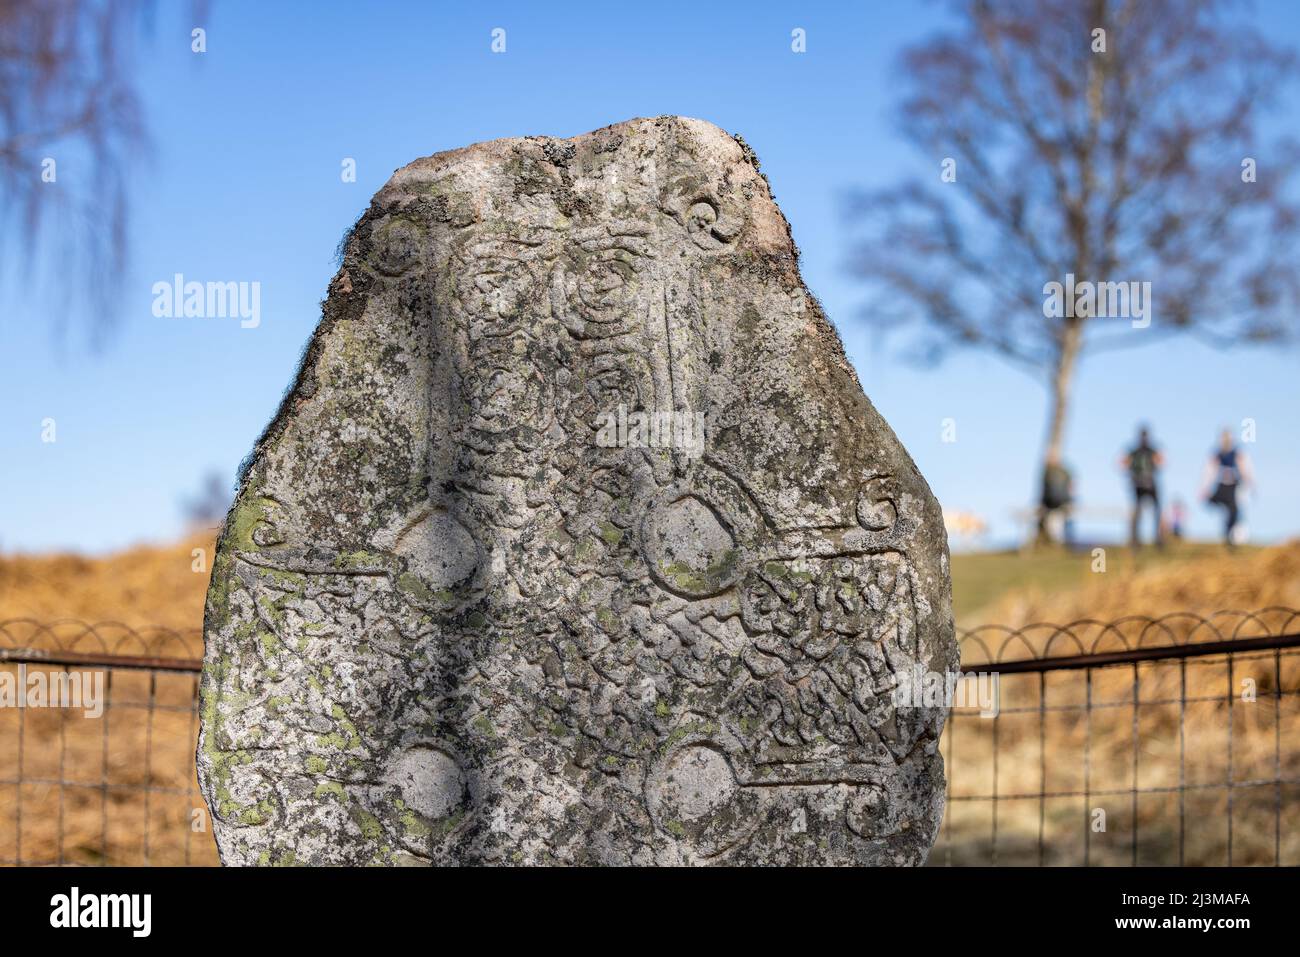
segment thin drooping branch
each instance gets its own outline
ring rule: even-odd
[[[132,81],[134,36],[140,29],[146,0],[0,0],[0,179],[0,262],[26,280],[38,261],[61,295],[54,321],[60,329],[79,304],[97,319],[90,325],[92,341],[102,341],[115,315],[110,298],[127,266],[130,162],[142,153],[145,137],[139,98]]]

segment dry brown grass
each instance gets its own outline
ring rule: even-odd
[[[1283,655],[1278,674],[1271,653],[1234,659],[1230,681],[1225,659],[1190,659],[1185,667],[1187,705],[1182,705],[1183,665],[1165,662],[1094,670],[1090,685],[1083,672],[1003,677],[997,722],[959,713],[950,723],[943,744],[954,796],[933,862],[973,863],[991,860],[995,804],[978,798],[995,793],[998,861],[1037,864],[1040,821],[1047,863],[1083,863],[1085,833],[1091,863],[1128,864],[1136,820],[1139,863],[1177,863],[1180,832],[1186,863],[1226,863],[1228,822],[1232,823],[1234,863],[1273,863],[1277,843],[1282,863],[1300,864],[1300,833],[1288,818],[1300,804],[1300,785],[1240,786],[1226,789],[1230,769],[1233,783],[1300,777],[1300,699],[1293,693],[1276,702],[1273,689],[1300,690],[1300,655]],[[23,786],[0,783],[0,859],[81,863],[216,863],[210,832],[191,830],[192,812],[204,809],[194,789],[194,676],[154,675],[150,712],[150,674],[113,671],[110,710],[99,720],[60,710],[0,710],[0,781],[16,780],[21,740]],[[200,534],[173,546],[136,548],[113,556],[90,559],[64,555],[0,558],[0,619],[115,621],[138,628],[158,626],[191,633],[162,650],[196,657],[207,574],[191,571],[192,549],[203,549],[210,568],[212,537]],[[1015,625],[1186,611],[1210,614],[1226,608],[1300,607],[1300,543],[1235,555],[1212,555],[1121,574],[1089,576],[1081,588],[1010,589],[989,604],[980,618]],[[80,635],[63,627],[55,632],[85,651],[104,645],[135,654],[144,651],[112,628]],[[8,645],[54,640],[17,627],[0,636]],[[1043,651],[1048,631],[1030,634],[1031,648],[1008,648],[1006,659]],[[1106,832],[1086,832],[1093,808],[1106,810]],[[1257,702],[1241,701],[1242,678],[1256,681]],[[1148,643],[1190,637],[1177,629]],[[1145,789],[1135,804],[1129,788]],[[1280,835],[1273,831],[1280,800]],[[1118,646],[1114,635],[1100,647]]]
[[[0,807],[0,861],[83,864],[216,864],[216,853],[195,777],[193,754],[197,730],[194,708],[196,676],[111,670],[106,675],[109,706],[101,718],[87,718],[74,709],[0,709],[0,782]],[[139,639],[123,628],[101,626],[90,632],[70,624],[42,632],[28,625],[10,624],[0,635],[2,645],[191,657],[201,656],[200,627],[214,539],[204,533],[170,546],[145,546],[97,559],[70,555],[20,556],[0,559],[0,620],[112,622],[148,631]],[[192,550],[204,549],[204,571],[194,572]],[[15,675],[12,663],[0,669]],[[29,666],[28,673],[50,670]],[[166,635],[158,627],[180,632]]]
[[[213,551],[214,534],[205,532],[167,546],[141,546],[97,559],[65,554],[0,557],[0,619],[30,618],[43,622],[66,618],[92,622],[115,621],[134,627],[162,627],[186,632],[201,627],[203,606]],[[204,571],[194,572],[192,550],[204,550]]]
[[[996,847],[999,863],[1038,863],[1040,828],[1046,864],[1130,864],[1136,827],[1137,863],[1172,864],[1186,864],[1228,864],[1230,828],[1233,864],[1300,864],[1300,829],[1295,826],[1300,784],[1271,783],[1300,777],[1300,653],[1266,653],[1157,662],[1072,672],[1001,676],[1001,714],[994,722],[960,711],[950,721],[943,744],[953,796],[935,863],[989,863]],[[1246,553],[1221,553],[1122,575],[1098,574],[1078,589],[1010,591],[986,607],[985,619],[1018,628],[1036,622],[1065,624],[1091,618],[1105,623],[1137,614],[1156,618],[1185,612],[1211,619],[1211,628],[1195,617],[1175,617],[1154,628],[1135,621],[1116,630],[1084,626],[1063,632],[1037,627],[1008,642],[997,631],[980,632],[988,648],[963,647],[966,663],[1212,639],[1300,630],[1300,618],[1279,612],[1255,619],[1217,614],[1226,609],[1300,608],[1300,542]],[[1105,832],[1088,830],[1095,809],[1105,811]],[[1252,682],[1256,700],[1242,698]]]
[[[1081,672],[1001,676],[1001,715],[993,722],[968,711],[954,712],[942,742],[953,797],[935,863],[989,863],[993,857],[995,814],[999,863],[1037,864],[1040,820],[1046,863],[1083,864],[1086,858],[1092,864],[1128,864],[1133,858],[1135,824],[1138,863],[1178,864],[1180,835],[1187,864],[1228,864],[1228,825],[1231,819],[1233,864],[1300,864],[1300,831],[1295,827],[1300,785],[1270,783],[1277,778],[1300,779],[1300,656],[1281,656],[1280,685],[1290,693],[1279,700],[1272,694],[1278,685],[1272,653],[1234,657],[1231,668],[1223,657],[1188,660],[1185,667],[1173,661],[1095,669],[1090,680]],[[1089,833],[1086,829],[1096,808],[1105,811],[1105,832]],[[1255,682],[1256,701],[1242,700],[1243,680]]]
[[[1173,564],[1158,564],[1131,572],[1123,568],[1123,549],[1112,549],[1121,555],[1107,557],[1111,572],[1083,575],[1084,585],[1065,589],[1034,588],[1010,590],[983,608],[979,623],[994,622],[1015,627],[1038,621],[1062,623],[1088,618],[1111,620],[1134,614],[1156,617],[1175,612],[1191,612],[1207,615],[1228,609],[1253,610],[1274,606],[1300,608],[1300,540],[1278,546],[1234,553],[1217,549],[1209,555]],[[1091,556],[1085,554],[1078,557],[1080,567],[1090,567]],[[1026,563],[1035,561],[1032,554],[1025,557]]]
[[[0,777],[7,781],[22,777],[23,785],[0,784],[0,860],[36,863],[100,864],[216,864],[216,854],[193,767],[197,720],[193,709],[195,676],[116,671],[111,672],[110,706],[100,718],[85,718],[81,711],[49,708],[0,711]]]

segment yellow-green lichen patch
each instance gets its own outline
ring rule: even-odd
[[[384,833],[383,825],[377,817],[369,811],[357,804],[353,804],[348,812],[361,831],[363,837],[369,840],[380,840]]]
[[[695,594],[713,591],[723,587],[733,574],[738,554],[737,549],[726,549],[718,559],[702,570],[698,570],[678,561],[660,563],[660,570],[665,579],[675,584],[678,589],[689,594]]]
[[[332,797],[341,802],[345,801],[345,792],[341,783],[334,781],[326,781],[317,784],[313,792],[315,797],[320,798],[326,796]]]
[[[273,510],[276,504],[272,498],[250,494],[246,488],[227,517],[225,527],[225,535],[235,548],[244,551],[259,551],[261,547],[254,540],[254,530],[263,523],[271,521]]]
[[[420,602],[431,603],[435,600],[436,596],[417,575],[408,572],[398,576],[397,583],[399,588]]]
[[[331,715],[336,723],[337,730],[326,734],[318,735],[316,739],[317,744],[322,747],[330,747],[342,751],[354,750],[360,748],[362,744],[361,738],[356,727],[340,706],[334,705],[331,709]]]
[[[419,817],[415,812],[408,809],[400,814],[399,818],[405,834],[408,839],[418,841],[426,840],[433,833],[433,828]]]
[[[260,826],[270,820],[274,812],[274,805],[269,799],[263,799],[254,806],[242,809],[238,816],[240,823],[252,826]]]
[[[258,633],[258,640],[262,648],[264,655],[269,658],[274,657],[284,650],[284,645],[274,633],[266,630],[263,630]]]

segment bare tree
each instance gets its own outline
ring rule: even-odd
[[[0,235],[0,259],[12,269],[17,262],[27,271],[47,252],[49,277],[65,293],[79,291],[104,321],[112,316],[107,297],[126,268],[128,170],[145,143],[139,98],[131,79],[134,64],[133,39],[148,12],[145,0],[0,0]],[[90,327],[95,340],[101,340],[108,324],[101,320]],[[61,305],[73,307],[78,297],[68,296]]]
[[[1294,76],[1295,62],[1215,0],[964,0],[953,4],[956,28],[904,52],[900,118],[905,135],[927,156],[926,179],[853,199],[851,216],[859,228],[849,265],[875,292],[865,314],[883,327],[909,323],[916,331],[914,357],[931,361],[960,346],[988,350],[1045,380],[1051,397],[1043,463],[1061,455],[1074,373],[1085,353],[1150,344],[1161,336],[1185,332],[1218,346],[1294,339],[1298,330],[1300,215],[1286,193],[1297,162],[1293,144],[1266,144],[1258,134],[1259,119],[1283,83]],[[1050,316],[1048,283],[1065,283],[1071,274],[1077,283],[1151,282],[1150,326],[1103,318],[1085,303]]]
[[[231,482],[219,470],[211,469],[203,474],[200,487],[196,495],[184,499],[181,504],[182,512],[191,527],[211,529],[220,525],[226,516],[233,498]]]

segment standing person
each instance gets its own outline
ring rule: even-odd
[[[1201,494],[1208,504],[1222,506],[1225,512],[1224,540],[1230,548],[1234,545],[1234,534],[1240,516],[1237,496],[1239,489],[1253,484],[1253,470],[1247,455],[1235,445],[1231,429],[1224,429],[1221,434],[1218,449],[1212,452],[1206,466],[1202,483]]]
[[[1068,468],[1062,464],[1058,455],[1050,453],[1044,469],[1038,516],[1038,539],[1040,543],[1050,542],[1052,538],[1050,527],[1052,516],[1059,511],[1063,518],[1063,540],[1066,545],[1072,544],[1072,524],[1070,511],[1073,500],[1073,478]]]
[[[1155,521],[1155,544],[1163,548],[1163,541],[1157,479],[1157,473],[1164,463],[1163,455],[1151,442],[1149,429],[1143,425],[1139,430],[1137,443],[1120,461],[1129,474],[1133,497],[1130,525],[1130,545],[1135,548],[1139,545],[1139,524],[1144,503],[1149,501]]]

